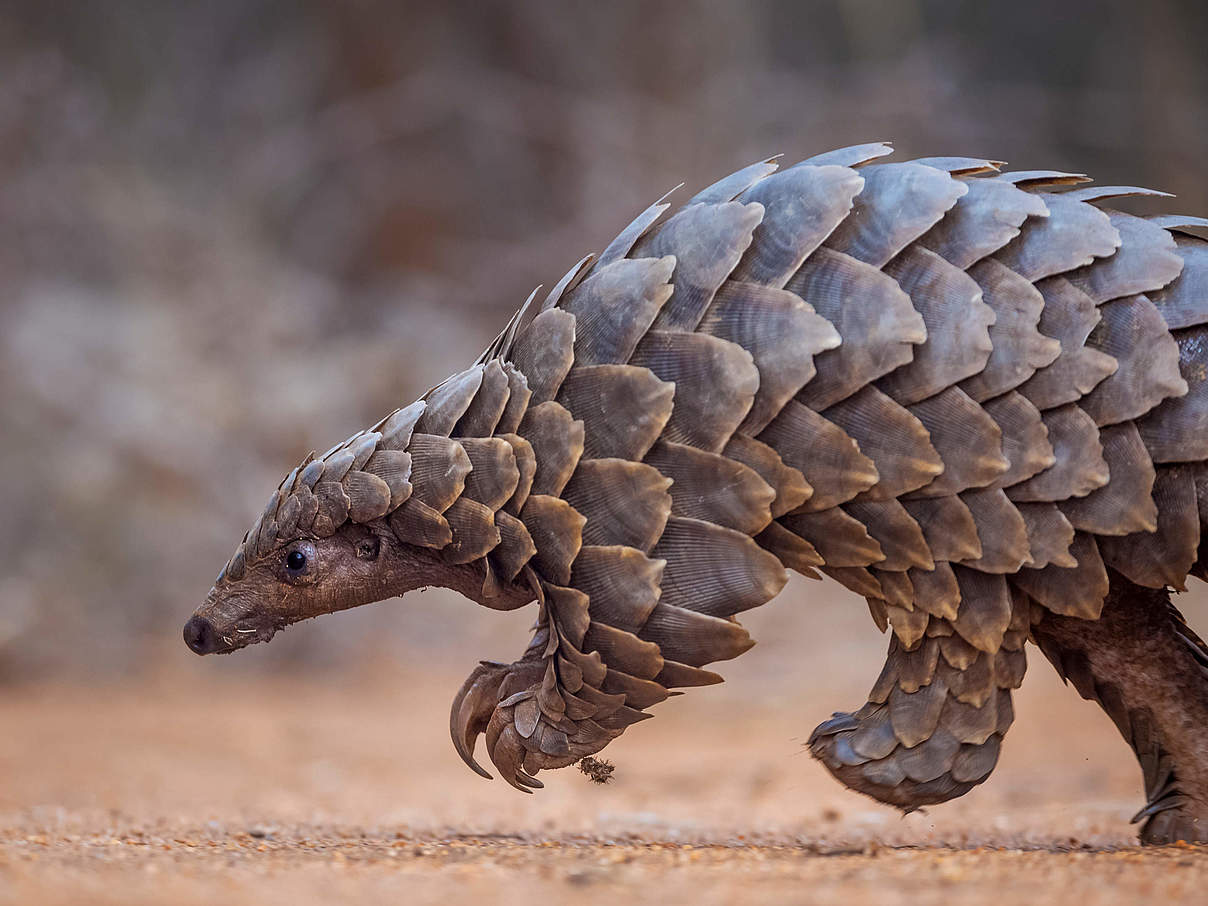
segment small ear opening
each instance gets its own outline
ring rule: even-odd
[[[380,539],[375,535],[369,534],[358,539],[355,543],[355,550],[357,558],[363,560],[372,561],[377,559],[380,553]]]

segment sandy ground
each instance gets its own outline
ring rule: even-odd
[[[1059,683],[1048,665],[1034,653],[1002,759],[992,780],[959,801],[905,817],[840,788],[800,747],[810,728],[835,708],[856,706],[878,667],[883,642],[849,606],[835,622],[835,641],[803,654],[805,620],[793,601],[778,616],[750,615],[765,643],[726,670],[730,681],[662,704],[653,720],[633,728],[604,753],[617,765],[616,781],[600,787],[573,770],[543,776],[548,787],[530,797],[472,775],[453,753],[446,734],[448,702],[474,660],[460,640],[439,660],[385,662],[303,678],[266,676],[230,659],[175,658],[146,678],[90,684],[44,683],[0,689],[0,903],[229,903],[434,902],[716,903],[741,901],[956,902],[989,895],[995,903],[1201,902],[1208,885],[1208,848],[1182,847],[1141,851],[1126,820],[1141,802],[1139,770],[1106,718]]]

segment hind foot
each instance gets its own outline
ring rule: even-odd
[[[1168,590],[1139,587],[1113,571],[1111,589],[1098,620],[1092,621],[1043,612],[1032,627],[1032,635],[1062,677],[1071,683],[1082,697],[1100,705],[1134,752],[1141,767],[1147,804],[1133,819],[1144,822],[1139,833],[1143,844],[1208,843],[1208,647],[1194,634],[1170,602]]]
[[[1208,807],[1203,803],[1176,792],[1148,805],[1133,818],[1133,823],[1144,819],[1139,835],[1142,845],[1169,845],[1177,842],[1196,843],[1208,843]]]

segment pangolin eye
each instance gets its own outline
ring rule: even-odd
[[[317,563],[313,546],[305,541],[294,544],[286,553],[282,561],[281,577],[291,584],[304,584],[313,580],[314,568]]]

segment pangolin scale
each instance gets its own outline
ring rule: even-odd
[[[1184,215],[1135,216],[1112,209],[1113,197],[1163,194],[1130,187],[1093,187],[1084,176],[1051,171],[1002,172],[1001,162],[953,157],[886,163],[887,144],[833,150],[782,170],[773,160],[753,164],[703,190],[672,214],[663,200],[644,211],[597,257],[580,260],[542,300],[535,293],[473,366],[320,456],[311,455],[285,478],[184,630],[195,652],[234,651],[298,620],[438,584],[499,610],[538,603],[538,626],[526,651],[514,664],[480,663],[454,698],[450,726],[456,749],[472,769],[478,736],[502,777],[522,791],[541,786],[535,774],[594,755],[676,689],[722,681],[707,665],[743,654],[753,643],[736,616],[776,597],[791,570],[830,577],[865,598],[877,626],[891,630],[887,660],[862,708],[833,716],[814,731],[808,748],[844,785],[906,810],[960,796],[990,775],[1009,727],[1030,639],[1083,696],[1099,702],[1136,753],[1144,774],[1143,841],[1208,840],[1208,652],[1168,600],[1189,575],[1206,577],[1199,541],[1208,505],[1208,243],[1191,233],[1208,221]]]

